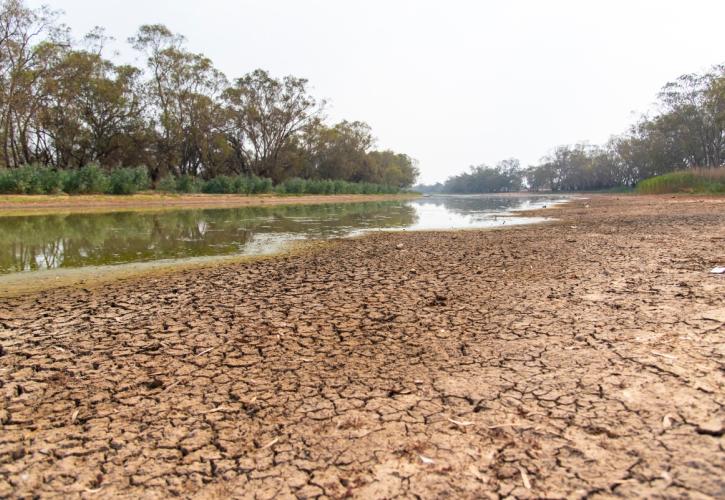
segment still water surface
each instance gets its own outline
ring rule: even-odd
[[[419,230],[468,229],[537,222],[545,219],[512,217],[512,211],[535,208],[563,201],[561,197],[437,196],[403,201],[213,209],[189,209],[155,212],[126,212],[17,216],[0,217],[0,274],[67,268],[191,258],[272,253],[291,241],[306,239],[325,239],[352,236],[375,230]]]

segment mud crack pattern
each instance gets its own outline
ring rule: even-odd
[[[62,289],[0,301],[0,425],[0,497],[63,497],[336,498],[669,497],[702,498],[725,496],[724,409],[725,278],[707,275],[709,267],[725,262],[725,201],[721,199],[599,197],[548,210],[559,222],[504,230],[373,235],[339,242],[314,252],[240,265],[204,269],[84,289]]]

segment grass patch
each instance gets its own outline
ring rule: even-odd
[[[639,194],[656,194],[679,193],[704,194],[716,194],[725,193],[725,167],[711,169],[695,169],[684,171],[673,172],[643,180],[637,184],[636,191]]]

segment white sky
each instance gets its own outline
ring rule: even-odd
[[[345,0],[29,0],[30,5],[46,4],[65,11],[64,19],[78,37],[98,24],[119,40],[124,57],[130,54],[124,42],[141,24],[162,23],[188,38],[188,49],[206,54],[231,79],[259,67],[278,77],[289,74],[310,79],[315,96],[329,99],[328,115],[331,120],[356,119],[370,123],[381,147],[407,153],[420,161],[423,182],[441,181],[478,163],[494,164],[505,157],[518,157],[524,166],[535,163],[557,145],[585,141],[598,144],[623,131],[640,113],[649,110],[661,85],[681,74],[704,70],[712,65],[725,62],[725,0],[579,1]]]

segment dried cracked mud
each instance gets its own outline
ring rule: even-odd
[[[725,198],[596,197],[548,210],[559,222],[503,230],[386,234],[341,241],[310,253],[81,289],[62,289],[0,301],[0,375],[2,395],[0,445],[0,497],[386,498],[725,497],[724,402],[725,276],[708,275],[709,268],[725,262]]]

